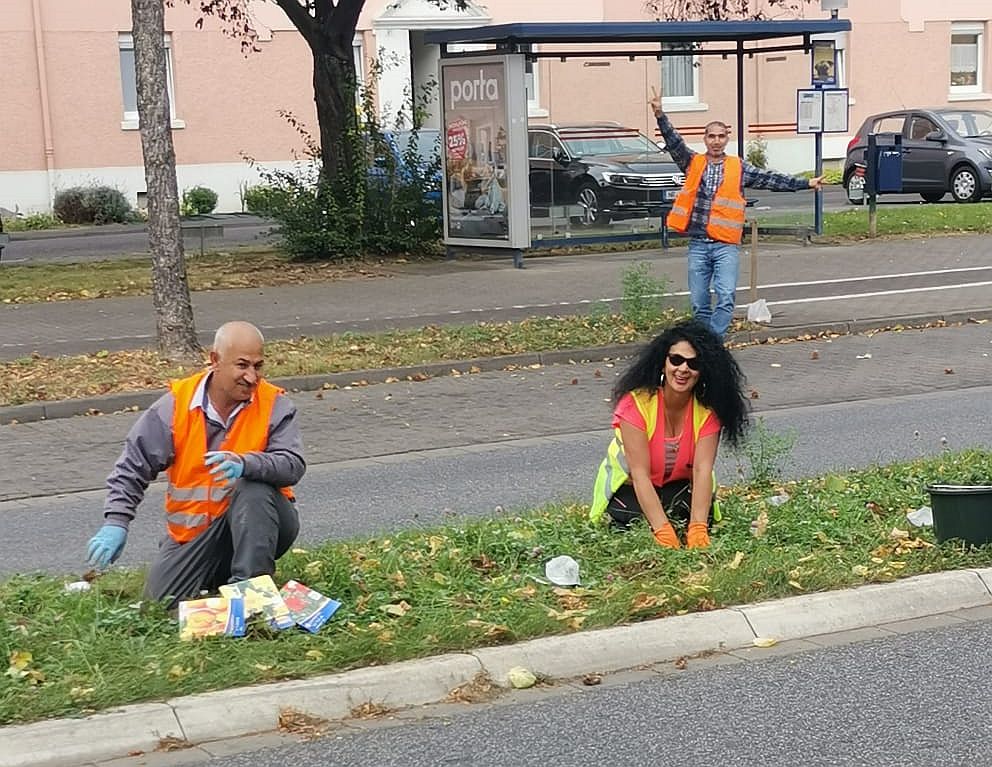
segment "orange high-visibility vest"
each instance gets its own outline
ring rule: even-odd
[[[226,513],[235,484],[214,478],[204,463],[204,454],[208,451],[205,417],[201,409],[190,410],[193,396],[206,373],[201,372],[187,378],[173,381],[170,385],[175,401],[172,424],[174,459],[167,472],[169,481],[165,502],[168,532],[175,542],[186,543],[205,531],[212,520]],[[275,401],[283,390],[261,379],[256,387],[252,401],[243,408],[218,449],[242,454],[263,451],[267,445],[270,420]],[[279,488],[290,501],[294,498],[291,488]]]
[[[715,194],[706,227],[707,235],[714,240],[734,244],[741,243],[744,228],[746,201],[741,192],[741,186],[743,170],[742,163],[738,157],[728,155],[724,158],[723,179]],[[697,154],[692,157],[685,183],[667,217],[667,226],[675,231],[683,233],[687,231],[699,187],[708,162],[705,155]]]

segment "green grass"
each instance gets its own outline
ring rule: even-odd
[[[881,206],[877,208],[877,236],[898,237],[909,237],[992,232],[992,204],[968,204],[946,205],[922,204],[901,207]],[[823,218],[823,234],[820,240],[850,241],[867,239],[869,231],[869,214],[867,206],[852,206],[846,210],[825,212]],[[774,227],[814,226],[812,212],[781,213],[756,211],[747,215],[757,219],[761,226]]]
[[[0,303],[27,303],[147,295],[151,294],[151,265],[149,257],[135,257],[73,263],[50,262],[22,265],[4,264],[0,284]],[[271,247],[246,246],[226,251],[185,255],[190,289],[196,291],[307,283],[385,275],[385,271],[379,261],[358,261],[306,263],[296,262]]]
[[[0,678],[0,724],[76,715],[125,704],[273,680],[299,678],[358,667],[645,620],[945,570],[992,565],[992,549],[966,550],[962,545],[933,545],[932,531],[909,529],[904,515],[927,501],[923,488],[927,481],[964,482],[992,475],[992,451],[969,451],[930,459],[775,486],[737,486],[723,493],[724,522],[715,530],[709,551],[669,551],[658,548],[644,526],[621,534],[588,522],[585,505],[557,505],[522,513],[292,551],[278,563],[277,583],[293,577],[344,603],[333,619],[315,636],[294,629],[277,635],[257,627],[247,638],[180,642],[175,622],[157,605],[139,605],[142,574],[124,571],[108,573],[86,594],[65,594],[62,578],[20,575],[0,584],[0,649],[12,670]],[[579,561],[584,587],[562,590],[535,582],[548,558],[567,553]],[[768,526],[762,538],[751,535],[751,521],[767,514]],[[770,506],[766,498],[784,491],[791,499],[782,506]]]
[[[523,353],[599,346],[637,341],[657,331],[682,315],[673,310],[649,312],[651,305],[647,299],[637,305],[638,316],[608,315],[530,318],[519,322],[486,323],[464,326],[438,326],[364,334],[348,333],[267,343],[265,371],[268,378],[418,365],[431,362],[465,360]],[[95,396],[110,393],[164,388],[170,379],[189,374],[200,367],[176,365],[149,349],[55,357],[31,356],[0,364],[0,406]]]

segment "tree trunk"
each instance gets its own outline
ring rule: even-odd
[[[352,30],[345,46],[320,36],[312,47],[314,62],[314,90],[321,151],[322,173],[325,179],[331,182],[353,178],[355,170],[362,167],[361,144],[358,135],[358,120],[355,97],[356,85],[356,75],[351,46]]]
[[[137,102],[147,190],[149,243],[152,259],[152,283],[159,351],[173,360],[200,360],[201,349],[197,339],[185,265],[182,235],[180,226],[175,154],[171,129],[171,114],[167,83],[163,0],[131,0],[136,76]]]

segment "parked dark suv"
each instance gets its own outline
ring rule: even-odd
[[[844,185],[851,201],[857,203],[863,200],[864,177],[856,171],[856,165],[864,165],[869,133],[899,133],[902,137],[902,185],[904,193],[919,193],[926,202],[937,202],[949,192],[957,202],[975,202],[992,192],[992,111],[942,108],[933,110],[913,109],[889,112],[868,117],[848,146],[844,172]]]
[[[532,211],[565,205],[569,215],[583,225],[604,224],[612,220],[659,215],[675,198],[684,182],[684,176],[665,150],[635,129],[624,127],[615,122],[567,125],[528,125],[530,181],[530,205]]]

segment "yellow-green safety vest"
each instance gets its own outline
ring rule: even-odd
[[[598,471],[593,490],[593,498],[589,515],[591,521],[598,522],[602,517],[612,496],[629,479],[629,469],[624,453],[620,428],[618,426]],[[645,422],[647,438],[650,441],[656,429],[658,408],[656,403],[657,391],[639,390],[630,393]],[[693,435],[694,445],[698,440],[700,431],[712,411],[693,397]],[[718,522],[722,517],[718,504],[714,498],[713,508],[713,519]],[[716,476],[713,472],[713,489],[714,497],[716,493]]]

